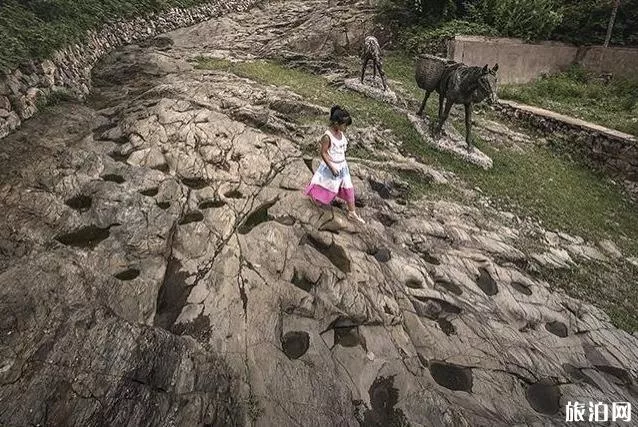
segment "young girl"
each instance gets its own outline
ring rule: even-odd
[[[348,207],[348,219],[357,221],[365,225],[365,221],[355,212],[355,200],[354,189],[345,156],[345,152],[347,148],[347,140],[344,134],[347,127],[353,122],[348,112],[336,104],[331,108],[330,117],[330,127],[321,138],[321,155],[322,161],[305,191],[314,201],[326,205],[330,204],[336,196],[345,201]]]

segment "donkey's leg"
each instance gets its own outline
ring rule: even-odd
[[[381,77],[383,88],[384,92],[387,88],[387,85],[385,73],[384,73],[382,68],[382,64],[379,62],[377,65],[380,77]]]
[[[439,119],[438,123],[435,130],[435,135],[440,135],[441,132],[444,124],[448,117],[451,109],[453,105],[453,102],[449,99],[445,98],[445,105],[444,109],[443,114]]]
[[[440,121],[443,115],[443,110],[445,98],[442,94],[439,94],[439,107],[438,112],[437,121]]]
[[[466,138],[467,150],[470,151],[472,150],[472,144],[471,127],[472,103],[466,103],[465,105],[464,103],[465,111],[465,120],[466,134]]]
[[[363,61],[361,75],[361,82],[363,85],[365,72],[366,71],[367,65],[370,59],[366,57],[366,58],[363,59]]]
[[[426,91],[425,94],[423,101],[417,113],[418,116],[422,116],[424,110],[426,105],[426,103],[431,93],[431,91]]]

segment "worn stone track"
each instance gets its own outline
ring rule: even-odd
[[[297,117],[324,117],[327,111],[284,89],[266,86],[223,72],[194,70],[188,59],[210,51],[247,58],[269,49],[304,50],[303,34],[322,39],[316,24],[327,8],[324,1],[286,1],[170,33],[170,44],[125,47],[104,60],[94,72],[95,93],[89,104],[62,104],[5,139],[0,149],[0,204],[6,219],[0,225],[0,425],[239,425],[314,426],[347,425],[381,426],[562,425],[566,401],[627,401],[637,406],[638,338],[613,327],[605,314],[532,278],[524,268],[531,263],[569,262],[570,257],[609,256],[570,236],[548,235],[552,242],[537,242],[545,250],[531,258],[516,247],[522,235],[516,221],[498,213],[442,201],[405,202],[406,185],[371,161],[351,164],[366,227],[350,224],[339,207],[320,210],[301,195],[312,169],[301,150],[319,137],[319,129],[298,123]],[[401,157],[388,148],[388,164],[427,175],[435,182],[446,182],[453,177]],[[328,8],[333,28],[350,18],[335,6]],[[373,133],[361,128],[352,137],[352,145],[365,144]],[[257,35],[243,30],[249,24],[267,30]]]

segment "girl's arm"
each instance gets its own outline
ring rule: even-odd
[[[320,139],[321,148],[320,153],[321,157],[325,163],[334,175],[337,176],[338,174],[337,172],[331,164],[332,160],[328,153],[330,146],[330,139],[326,134]]]

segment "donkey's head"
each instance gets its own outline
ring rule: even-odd
[[[479,102],[485,99],[490,103],[496,102],[497,96],[497,79],[498,63],[493,68],[489,69],[488,65],[483,66],[482,73],[478,80],[478,87],[476,91],[476,97]]]

